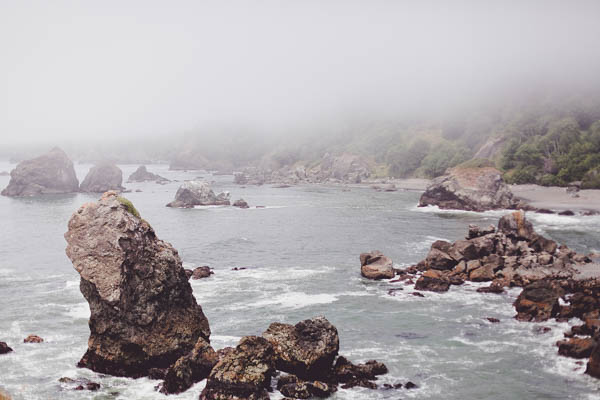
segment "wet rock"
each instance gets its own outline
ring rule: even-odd
[[[589,359],[585,373],[596,378],[600,379],[600,345],[597,344],[593,349]]]
[[[277,383],[277,389],[285,396],[296,399],[307,399],[313,397],[317,397],[324,398],[335,392],[337,389],[337,385],[319,381],[304,381],[293,375],[285,375],[280,377]]]
[[[279,323],[272,323],[262,336],[272,344],[275,352],[275,360],[277,369],[295,375],[304,380],[325,380],[339,349],[339,339],[337,330],[324,316],[302,321],[294,325]]]
[[[445,270],[449,270],[457,265],[458,261],[447,253],[451,250],[451,243],[444,241],[435,241],[432,245],[430,250],[425,260],[425,264],[427,268],[432,269]]]
[[[189,279],[187,280],[191,279],[191,278],[193,274],[193,270],[189,269],[185,269],[185,273],[187,278]]]
[[[168,182],[169,180],[159,175],[152,173],[147,170],[146,166],[143,165],[138,167],[139,168],[128,177],[128,182],[142,182],[147,181],[164,182]]]
[[[382,363],[374,360],[370,360],[363,364],[355,365],[341,355],[336,361],[334,368],[334,372],[335,380],[339,383],[343,383],[345,388],[349,388],[359,386],[369,388],[374,388],[374,383],[370,381],[376,380],[378,375],[386,374],[388,371],[387,367]]]
[[[215,196],[215,194],[207,182],[197,181],[187,181],[180,186],[176,193],[174,201],[167,204],[167,207],[184,208],[191,208],[195,206],[220,205],[230,205],[229,194],[227,191]]]
[[[194,296],[177,251],[168,243],[158,239],[155,232],[149,224],[141,218],[131,203],[112,192],[106,192],[98,202],[84,204],[70,219],[65,237],[68,243],[66,252],[81,277],[80,289],[90,306],[91,314],[89,322],[90,334],[88,349],[78,365],[102,373],[121,376],[139,377],[148,375],[150,368],[166,368],[192,350],[200,337],[208,340],[210,333],[209,324]]]
[[[67,377],[63,377],[58,380],[61,384],[61,386],[64,386],[70,389],[79,391],[84,390],[95,391],[99,390],[101,386],[99,383],[91,381],[85,378],[78,378],[74,379]]]
[[[0,342],[0,354],[6,354],[13,351],[13,349],[8,346],[6,342]]]
[[[243,399],[254,400],[265,400],[269,399],[268,391],[271,379],[274,373],[274,353],[272,345],[262,337],[249,336],[243,338],[235,349],[224,354],[213,368],[207,380],[207,384],[200,396],[200,400],[239,400]]]
[[[404,385],[405,389],[410,389],[408,390],[418,388],[418,385],[410,381],[408,382]]]
[[[539,280],[525,287],[516,300],[514,304],[518,314],[516,318],[523,321],[544,321],[550,318],[558,315],[560,309],[559,304],[559,298],[564,294],[563,290],[550,280]]]
[[[458,167],[449,170],[445,175],[435,178],[420,198],[419,203],[420,207],[431,205],[435,205],[443,209],[456,209],[472,211],[483,211],[497,209],[505,209],[517,207],[519,203],[503,180],[500,171],[492,167],[474,168],[462,168]]]
[[[111,190],[122,191],[125,189],[122,185],[122,170],[114,164],[108,163],[104,163],[92,167],[80,185],[80,189],[82,192],[103,193]]]
[[[569,210],[566,210],[559,212],[558,215],[565,216],[573,216],[576,214],[573,211]]]
[[[587,358],[591,356],[592,351],[596,344],[595,340],[591,338],[573,338],[557,342],[558,349],[558,353],[563,356],[574,358]]]
[[[499,319],[491,317],[488,317],[485,319],[492,323],[499,323],[500,321]]]
[[[243,199],[239,198],[241,199],[236,200],[233,204],[234,208],[235,207],[246,209],[250,207],[249,206],[247,202]]]
[[[215,273],[207,266],[202,266],[194,269],[191,278],[195,280],[210,277],[210,275]]]
[[[519,239],[531,240],[535,238],[536,235],[532,224],[525,217],[525,213],[522,211],[516,211],[512,213],[501,217],[498,224],[498,230],[508,236]]]
[[[47,194],[74,193],[79,191],[79,183],[72,162],[64,152],[58,148],[54,148],[49,152],[36,158],[20,162],[11,173],[11,178],[8,185],[1,193],[2,195],[18,197],[42,195]]]
[[[395,272],[393,268],[393,261],[378,251],[373,251],[369,253],[363,253],[360,255],[361,267],[361,275],[369,279],[379,280],[380,279],[391,279],[395,276]]]
[[[169,394],[180,393],[188,389],[195,383],[207,378],[218,360],[218,355],[206,340],[201,337],[198,340],[192,351],[179,359],[167,370],[163,384],[160,390],[162,393]]]
[[[421,297],[425,297],[422,293],[418,292],[414,292],[410,294],[414,295],[412,296]]]
[[[30,334],[25,338],[23,342],[26,343],[41,343],[45,341],[40,337],[36,335]]]
[[[501,283],[494,281],[487,287],[482,287],[477,289],[477,292],[484,293],[489,293],[500,294],[505,293],[504,287]]]
[[[428,270],[418,279],[415,285],[415,290],[421,290],[437,292],[443,292],[448,291],[450,286],[450,282],[437,272],[433,270]]]

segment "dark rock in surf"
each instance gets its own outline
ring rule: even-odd
[[[552,317],[557,316],[560,310],[559,303],[559,298],[565,293],[557,283],[551,280],[539,280],[525,287],[514,303],[517,313],[516,318],[523,321],[537,321],[535,322],[545,321]]]
[[[40,157],[20,162],[11,173],[11,178],[8,185],[1,193],[1,195],[19,197],[52,194],[71,193],[79,191],[79,183],[72,162],[64,152],[60,148],[55,148]]]
[[[173,394],[180,393],[188,389],[195,383],[207,378],[218,360],[217,354],[207,341],[201,336],[191,352],[177,360],[167,371],[160,392],[167,394]]]
[[[215,273],[207,266],[202,266],[194,269],[190,278],[195,280],[210,277],[210,275]]]
[[[122,185],[122,172],[120,168],[114,164],[110,163],[104,163],[92,167],[81,184],[79,189],[83,192],[102,193],[112,190],[118,191],[122,191],[125,189]]]
[[[13,351],[13,349],[8,346],[6,342],[0,342],[0,354],[5,354],[9,353]]]
[[[222,205],[230,205],[230,196],[229,192],[223,192],[218,195],[215,194],[210,186],[207,182],[199,181],[187,181],[180,186],[176,193],[174,201],[167,204],[167,207],[184,208],[192,208],[195,206]]]
[[[143,165],[138,167],[139,168],[128,177],[128,182],[142,182],[147,181],[164,182],[168,182],[169,180],[159,175],[152,173],[147,170],[146,166]]]
[[[250,207],[249,206],[247,202],[243,199],[237,199],[233,204],[234,208],[235,207],[246,209]]]
[[[558,350],[558,354],[568,357],[581,359],[582,358],[588,358],[592,353],[592,351],[596,344],[596,341],[592,338],[573,338],[557,342]]]
[[[378,251],[373,251],[369,253],[363,253],[360,255],[361,269],[361,275],[369,279],[379,280],[380,279],[390,279],[394,277],[395,273],[392,260]]]
[[[241,339],[236,348],[223,353],[219,360],[210,373],[206,385],[199,398],[201,400],[268,400],[271,379],[275,372],[274,365],[274,351],[272,345],[262,337],[249,336]]]
[[[262,336],[272,344],[275,354],[274,358],[277,369],[297,376],[301,379],[310,380],[327,380],[328,374],[339,349],[339,339],[337,330],[324,316],[302,321],[294,325],[279,323],[272,323]]]
[[[99,390],[101,386],[99,383],[91,381],[85,378],[77,378],[75,379],[67,377],[63,377],[58,380],[61,384],[61,386],[68,388],[68,389],[80,391],[83,390],[95,391]]]
[[[70,219],[65,237],[68,243],[66,252],[81,277],[80,290],[90,305],[91,314],[89,322],[90,334],[88,349],[78,365],[102,373],[120,376],[139,377],[148,375],[151,368],[167,368],[180,358],[193,350],[199,338],[209,339],[210,331],[208,322],[194,297],[177,251],[168,243],[158,239],[155,232],[147,222],[141,219],[132,204],[118,197],[115,192],[106,192],[98,202],[84,204]]]

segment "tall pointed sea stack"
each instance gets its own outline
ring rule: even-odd
[[[65,237],[68,243],[66,252],[81,277],[80,290],[90,305],[91,315],[89,322],[91,332],[87,351],[79,363],[79,367],[86,367],[98,372],[121,376],[139,377],[147,375],[150,368],[167,368],[179,358],[190,352],[200,338],[208,340],[210,333],[209,324],[200,306],[196,302],[177,252],[170,244],[158,239],[152,227],[141,218],[131,203],[112,192],[106,192],[98,202],[85,204],[71,217]]]

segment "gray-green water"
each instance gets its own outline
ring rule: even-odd
[[[399,284],[366,281],[359,276],[359,253],[379,248],[401,266],[421,260],[435,239],[455,240],[465,235],[468,223],[495,224],[502,213],[456,213],[414,208],[420,194],[412,192],[378,193],[364,187],[343,191],[341,187],[309,186],[278,189],[267,186],[242,188],[231,184],[231,176],[213,177],[205,173],[167,171],[166,166],[149,166],[149,170],[172,179],[191,179],[199,175],[215,181],[214,189],[231,191],[232,196],[266,208],[244,210],[228,207],[213,207],[186,210],[165,208],[179,185],[176,181],[164,186],[153,183],[125,184],[130,189],[143,191],[126,194],[155,229],[159,237],[174,244],[187,267],[210,265],[216,272],[211,278],[191,282],[197,299],[210,320],[214,348],[234,345],[242,335],[260,334],[273,321],[293,322],[323,314],[340,330],[341,352],[355,362],[374,358],[386,363],[391,373],[380,378],[378,384],[413,381],[421,387],[416,390],[373,391],[362,389],[340,390],[333,399],[577,399],[600,398],[600,382],[584,375],[585,366],[576,365],[576,360],[558,357],[555,345],[569,325],[552,322],[537,324],[515,322],[512,302],[520,290],[515,289],[504,295],[476,294],[477,285],[466,284],[443,294],[425,293],[424,299],[410,295],[412,288]],[[0,198],[0,340],[8,342],[15,352],[0,356],[0,385],[17,399],[165,399],[153,389],[157,381],[108,377],[74,367],[87,347],[89,309],[78,288],[78,276],[64,253],[66,224],[71,214],[84,202],[96,200],[98,195],[79,194],[26,199]],[[537,230],[581,251],[600,250],[600,217],[585,218],[531,215]],[[91,378],[103,385],[97,393],[63,390],[57,381],[62,376]],[[184,394],[170,398],[197,399],[205,382],[201,382]],[[23,338],[32,332],[45,338],[44,344],[22,344]],[[89,166],[77,165],[78,177],[82,180]],[[550,333],[536,334],[538,326],[551,326]],[[122,166],[125,178],[138,166]],[[391,287],[405,287],[393,297],[387,293]],[[500,318],[500,324],[487,323],[486,317]],[[0,187],[6,187],[9,177],[0,177]],[[0,170],[10,170],[13,166],[3,163]],[[248,267],[242,271],[232,271],[232,267]],[[282,398],[275,391],[271,398]]]

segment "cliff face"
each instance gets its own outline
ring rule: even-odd
[[[158,239],[152,227],[142,219],[129,202],[117,196],[116,192],[106,192],[98,202],[85,204],[71,217],[65,237],[68,243],[66,252],[81,277],[80,289],[90,306],[91,314],[89,322],[90,330],[88,349],[78,365],[95,371],[114,375],[138,377],[147,375],[150,368],[167,368],[179,358],[191,351],[200,338],[209,339],[210,331],[208,322],[200,306],[196,302],[177,251],[168,243]]]
[[[55,148],[40,157],[20,162],[11,173],[11,179],[8,186],[0,194],[8,196],[31,196],[49,194],[70,193],[79,191],[79,183],[72,162],[64,152],[60,148]]]

